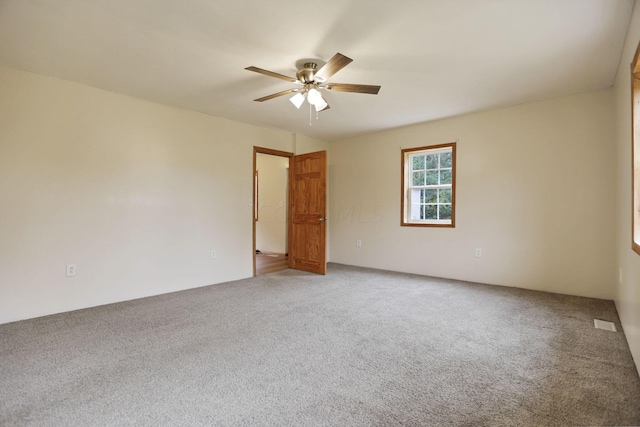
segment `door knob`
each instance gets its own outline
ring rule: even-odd
[[[328,221],[328,218],[319,218],[319,222],[323,222]]]

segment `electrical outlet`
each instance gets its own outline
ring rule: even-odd
[[[77,269],[75,264],[67,264],[66,267],[66,276],[69,277],[74,276],[76,275],[76,271]]]
[[[358,239],[357,241],[356,239],[356,247],[362,247],[362,241]]]
[[[475,248],[475,257],[481,258],[483,256],[482,253],[482,248]]]
[[[211,258],[211,259],[215,259],[217,258],[217,254],[215,250],[211,250],[210,254]]]

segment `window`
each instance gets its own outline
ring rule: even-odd
[[[455,166],[456,142],[438,145],[402,150],[402,211],[401,226],[455,227]]]
[[[632,173],[632,249],[640,255],[640,63],[639,59],[640,51],[640,45],[639,45],[631,65],[632,95],[632,163],[631,167]]]

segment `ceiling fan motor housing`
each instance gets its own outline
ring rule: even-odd
[[[303,64],[303,68],[296,73],[296,78],[301,82],[305,84],[315,83],[315,74],[317,71],[317,64],[312,62]]]

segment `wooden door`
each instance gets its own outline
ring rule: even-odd
[[[292,268],[326,275],[326,170],[327,166],[326,151],[322,151],[292,157],[290,164],[290,202],[289,265]]]

